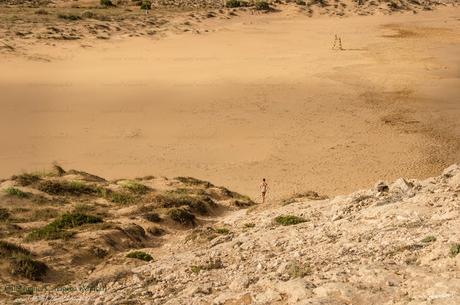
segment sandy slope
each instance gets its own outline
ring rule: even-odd
[[[449,166],[440,176],[421,181],[400,179],[379,190],[375,188],[316,202],[305,198],[298,198],[282,205],[233,212],[223,217],[218,225],[228,228],[229,234],[206,239],[213,230],[200,228],[176,238],[171,238],[162,247],[146,249],[154,255],[154,260],[134,267],[128,263],[122,268],[115,268],[113,259],[100,263],[84,281],[70,283],[65,291],[51,290],[17,298],[17,304],[88,304],[249,305],[372,305],[447,305],[458,304],[460,300],[460,250],[459,221],[460,165]],[[276,219],[280,214],[302,217],[303,222],[287,226],[277,224]],[[92,285],[92,291],[71,291],[81,285]]]
[[[159,174],[172,176],[187,175],[203,178],[256,197],[258,181],[264,175],[272,186],[272,198],[307,189],[333,194],[367,186],[379,179],[393,179],[399,176],[426,177],[448,164],[459,160],[460,110],[459,98],[460,10],[455,7],[412,15],[374,16],[333,19],[324,17],[308,18],[291,11],[258,16],[243,15],[228,21],[206,20],[213,33],[172,35],[160,40],[143,38],[115,39],[105,42],[66,42],[48,46],[39,44],[27,50],[34,61],[5,54],[0,62],[1,109],[0,116],[0,174],[5,177],[22,169],[41,168],[56,160],[67,167],[82,168],[110,178]],[[334,34],[342,35],[344,51],[331,51]]]

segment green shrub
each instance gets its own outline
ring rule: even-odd
[[[77,227],[81,226],[85,224],[92,224],[104,222],[100,217],[88,215],[80,213],[67,213],[62,215],[57,219],[43,227],[42,228],[36,229],[29,233],[26,239],[30,241],[43,239],[47,240],[60,239],[67,239],[71,237],[74,233],[66,231],[65,229]]]
[[[138,182],[134,181],[126,181],[126,182],[122,184],[122,187],[127,190],[131,192],[136,194],[141,195],[148,193],[150,190],[151,189],[147,186]]]
[[[0,258],[12,258],[13,256],[22,254],[25,255],[31,255],[30,251],[24,248],[13,243],[1,240],[0,241]]]
[[[0,208],[0,222],[8,220],[11,216],[8,210],[3,208]]]
[[[13,196],[21,198],[25,198],[29,197],[30,194],[23,191],[17,188],[13,187],[8,187],[10,188],[5,189],[5,193],[10,196]]]
[[[291,225],[295,225],[301,223],[308,221],[307,220],[301,217],[296,216],[292,215],[282,215],[275,218],[275,222],[281,225],[286,226]]]
[[[24,173],[17,176],[13,176],[12,179],[13,180],[17,181],[19,185],[23,186],[27,186],[39,181],[41,179],[39,175],[38,174]]]
[[[456,243],[452,245],[450,249],[450,255],[453,257],[457,256],[460,252],[460,244],[458,243]]]
[[[52,195],[69,195],[73,196],[90,195],[96,195],[100,193],[100,188],[96,186],[91,185],[78,181],[55,181],[47,180],[41,182],[38,186],[39,190]]]
[[[141,5],[140,8],[143,10],[150,10],[151,8],[151,2],[147,0],[144,0]]]
[[[434,236],[427,236],[420,241],[424,243],[429,243],[434,242],[436,241],[436,237]]]
[[[107,7],[109,7],[114,6],[111,0],[100,0],[100,5]]]
[[[126,257],[131,258],[140,259],[138,260],[148,261],[146,262],[153,260],[153,258],[150,254],[140,251],[134,251],[127,254]]]
[[[256,10],[260,10],[267,11],[271,9],[271,8],[268,2],[264,1],[256,1],[254,5],[254,7]]]
[[[151,212],[153,213],[147,213],[143,215],[143,218],[151,222],[158,223],[156,222],[161,222],[162,220],[158,213]]]
[[[40,280],[46,273],[48,269],[47,265],[44,263],[33,259],[28,255],[20,254],[11,259],[10,265],[10,271],[12,275],[18,275],[26,278],[32,280]]]
[[[195,225],[196,223],[196,216],[187,210],[182,208],[175,208],[168,211],[168,214],[172,220],[179,223],[183,225]]]

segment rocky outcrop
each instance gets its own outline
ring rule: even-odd
[[[20,302],[31,304],[246,304],[444,304],[460,304],[460,229],[460,165],[452,165],[439,176],[421,181],[400,179],[388,184],[382,182],[372,189],[359,191],[350,195],[316,201],[297,199],[292,203],[259,211],[252,209],[235,211],[222,218],[218,225],[225,234],[207,239],[192,238],[194,231],[181,235],[163,246],[152,261],[110,276],[97,268],[91,276],[92,291],[49,292],[21,298]],[[303,220],[291,225],[279,225],[274,219],[281,215],[291,215]]]

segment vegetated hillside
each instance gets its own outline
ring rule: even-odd
[[[248,198],[225,188],[215,186],[208,182],[188,177],[179,177],[172,179],[150,176],[132,180],[107,181],[102,178],[76,170],[65,171],[57,165],[53,171],[41,173],[24,173],[0,182],[0,283],[2,287],[0,298],[12,298],[18,295],[32,293],[29,288],[44,289],[45,285],[61,286],[74,281],[86,281],[87,276],[95,269],[102,268],[107,264],[116,269],[118,265],[133,267],[141,261],[148,261],[151,257],[150,250],[159,247],[178,232],[205,225],[212,228],[214,219],[226,211],[249,207],[254,203]],[[17,284],[23,288],[12,288]],[[214,229],[216,235],[221,234]]]
[[[230,212],[211,228],[201,227],[184,233],[162,245],[158,251],[146,251],[154,254],[134,267],[130,265],[114,268],[112,259],[102,263],[83,281],[71,283],[69,288],[88,283],[93,289],[88,291],[40,292],[33,296],[23,296],[18,300],[30,304],[136,304],[352,304],[460,304],[460,197],[460,165],[452,165],[439,176],[421,181],[400,179],[390,184],[381,181],[372,189],[328,199],[313,192],[298,195],[272,206],[259,205],[249,209]]]

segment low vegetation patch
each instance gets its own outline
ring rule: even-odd
[[[37,182],[41,179],[39,175],[37,174],[28,173],[25,173],[15,176],[12,177],[12,180],[14,180],[21,186],[28,186]]]
[[[271,9],[271,8],[268,2],[264,1],[256,1],[254,5],[254,7],[256,10],[267,11]]]
[[[66,229],[73,228],[81,226],[85,224],[92,224],[104,222],[100,217],[88,215],[80,213],[67,213],[62,215],[57,219],[45,226],[41,228],[34,230],[28,234],[26,239],[30,241],[39,240],[46,239],[44,240],[62,239],[66,239],[71,237],[75,233],[66,231]]]
[[[133,195],[129,193],[125,192],[117,192],[109,190],[104,189],[102,192],[102,196],[111,202],[123,205],[126,205],[135,203],[137,198]]]
[[[182,208],[174,208],[168,211],[168,213],[169,217],[174,221],[183,225],[190,225],[194,226],[196,223],[196,216],[186,209]]]
[[[13,243],[1,240],[0,241],[0,258],[12,258],[13,256],[22,254],[23,255],[30,255],[31,253],[30,251],[20,246]]]
[[[210,207],[212,207],[216,205],[214,201],[210,198],[206,196],[194,196],[184,195],[172,193],[166,193],[161,195],[156,196],[155,200],[157,204],[161,207],[166,208],[174,208],[181,207],[185,206],[190,208],[191,210],[201,214],[205,214],[208,213]]]
[[[147,186],[136,181],[127,181],[123,183],[122,186],[124,189],[136,194],[141,195],[143,195],[149,192],[150,190],[151,189]]]
[[[217,228],[216,227],[215,232],[222,235],[226,235],[230,234],[230,230],[227,228]]]
[[[80,16],[75,14],[69,13],[60,13],[56,16],[58,16],[58,18],[70,21],[74,21],[82,19],[81,18]]]
[[[46,273],[48,269],[47,265],[44,263],[33,259],[28,255],[20,254],[13,257],[10,263],[10,271],[12,275],[16,275],[24,277],[31,280],[41,280]]]
[[[143,218],[151,222],[157,223],[162,221],[162,220],[158,213],[150,212],[152,213],[147,213],[143,215]]]
[[[156,226],[151,226],[153,227],[149,227],[147,230],[151,235],[156,236],[161,236],[165,234],[165,230],[161,228]]]
[[[245,223],[244,226],[246,228],[254,228],[255,227],[255,223]]]
[[[226,3],[226,7],[229,8],[247,7],[249,6],[249,2],[245,1],[235,0],[227,0]]]
[[[149,10],[151,9],[151,5],[152,5],[150,1],[148,0],[144,0],[141,4],[140,9],[145,10]]]
[[[153,258],[150,254],[140,251],[134,251],[127,254],[126,257],[131,258],[140,259],[138,260],[148,261],[146,262],[153,260]]]
[[[114,5],[111,0],[100,0],[100,5],[106,7],[110,7],[114,6]]]
[[[176,177],[175,179],[183,183],[183,184],[195,186],[199,186],[207,188],[215,186],[213,184],[207,181],[206,181],[191,177],[187,177],[179,176],[180,177]]]
[[[307,220],[301,217],[293,215],[282,215],[275,218],[275,222],[281,225],[286,226],[291,225],[295,225],[301,223],[308,221]]]
[[[450,253],[451,257],[456,257],[459,253],[460,255],[460,244],[458,243],[456,243],[452,245],[450,249]]]
[[[429,243],[434,242],[436,241],[436,237],[434,236],[428,235],[430,236],[427,236],[420,241],[424,243]]]
[[[9,196],[13,196],[21,198],[25,198],[29,197],[30,194],[23,191],[17,188],[13,187],[8,187],[10,188],[5,189],[5,193]]]
[[[40,182],[38,186],[39,190],[52,195],[69,195],[73,196],[90,195],[96,195],[100,193],[100,188],[96,186],[83,183],[79,181],[57,181],[48,180]]]
[[[6,221],[10,219],[11,215],[7,209],[1,208],[0,209],[0,222]]]

